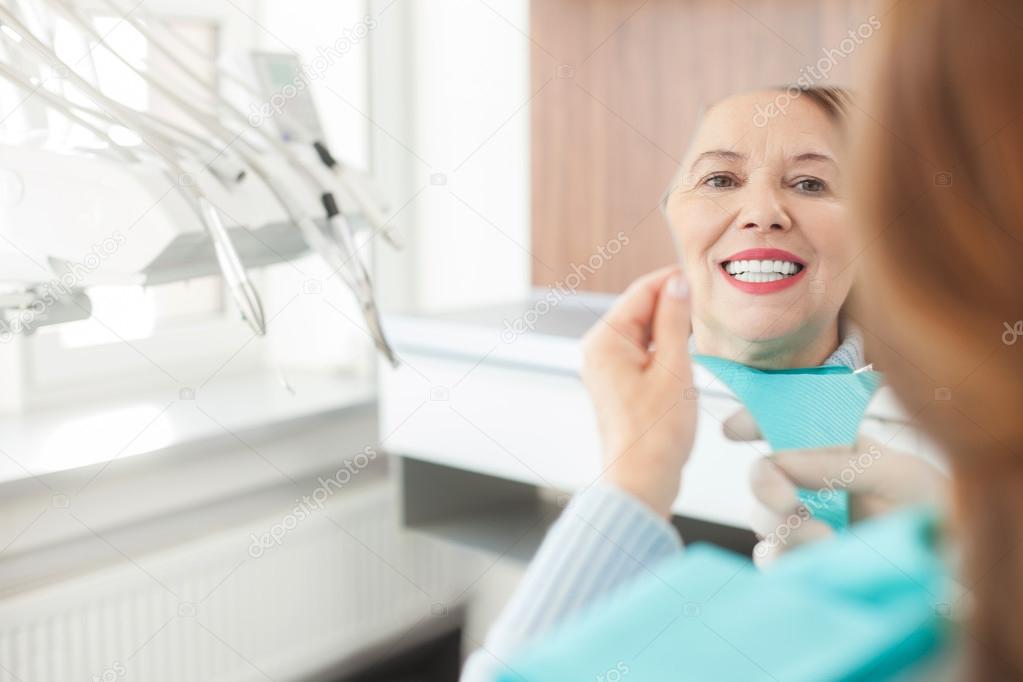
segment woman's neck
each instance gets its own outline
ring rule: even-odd
[[[800,367],[811,367],[821,365],[839,347],[840,341],[837,321],[828,327],[816,333],[805,332],[780,338],[753,340],[740,338],[723,331],[713,330],[693,319],[696,353],[719,357],[760,369],[782,369]]]

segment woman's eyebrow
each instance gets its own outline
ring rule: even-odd
[[[817,152],[807,152],[789,158],[789,163],[794,163],[804,161],[819,161],[828,162],[837,165],[837,162],[829,155]]]
[[[701,162],[705,160],[712,159],[727,161],[738,161],[745,160],[746,156],[730,150],[718,149],[706,151],[697,156],[691,166],[691,169],[696,167]]]

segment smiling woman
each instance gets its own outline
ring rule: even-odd
[[[843,134],[846,94],[833,88],[810,88],[797,91],[767,90],[732,96],[710,107],[699,126],[664,205],[692,294],[693,340],[697,353],[722,357],[761,369],[828,364],[862,364],[858,335],[840,320],[840,312],[852,285],[856,242],[845,212],[839,163],[844,153]],[[782,92],[789,100],[785,112],[766,118],[763,111],[777,111],[775,104]]]
[[[690,393],[695,383],[689,344],[702,356],[715,356],[761,369],[813,368],[823,364],[857,368],[864,363],[859,336],[839,319],[852,285],[856,240],[846,213],[840,170],[844,152],[845,93],[830,88],[747,92],[718,102],[705,113],[664,204],[682,264],[655,270],[634,282],[583,340],[582,378],[592,398],[604,453],[601,481],[579,493],[544,542],[517,591],[487,638],[486,647],[468,662],[463,680],[486,680],[507,653],[633,579],[638,572],[680,552],[680,539],[667,523],[684,479],[682,470],[694,448],[698,408]],[[780,97],[789,98],[783,111],[777,106]]]

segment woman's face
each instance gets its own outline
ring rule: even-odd
[[[839,169],[840,133],[835,122],[806,95],[791,101],[786,111],[764,121],[763,109],[775,102],[779,92],[757,92],[732,97],[714,106],[706,115],[683,162],[681,175],[667,198],[666,210],[676,236],[692,293],[694,331],[700,348],[701,334],[724,335],[740,341],[757,342],[777,340],[789,343],[807,343],[833,328],[852,283],[856,244],[846,216]]]

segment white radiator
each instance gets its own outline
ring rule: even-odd
[[[145,682],[295,680],[382,641],[401,641],[401,635],[446,615],[485,567],[463,554],[422,536],[399,530],[391,486],[377,483],[341,491],[257,557],[249,550],[253,538],[282,518],[269,517],[247,527],[221,531],[156,554],[119,558],[116,565],[0,600],[0,681],[44,682],[141,680]],[[327,521],[328,514],[344,531]]]

